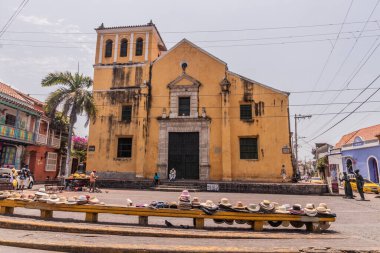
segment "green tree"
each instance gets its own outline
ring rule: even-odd
[[[88,126],[90,120],[95,121],[96,119],[96,109],[92,93],[89,89],[93,86],[93,82],[91,78],[78,73],[73,74],[69,72],[58,72],[54,73],[50,73],[41,81],[42,87],[59,86],[57,90],[51,93],[46,100],[46,109],[49,114],[54,115],[58,109],[62,109],[62,115],[69,117],[69,127],[67,148],[66,163],[64,172],[64,176],[67,177],[69,173],[69,163],[71,159],[71,142],[75,123],[76,124],[78,115],[83,115],[87,117],[85,126]]]

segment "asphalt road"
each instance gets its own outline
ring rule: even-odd
[[[293,248],[299,249],[312,248],[319,249],[323,252],[330,249],[361,250],[380,250],[380,199],[377,195],[371,194],[366,195],[370,201],[364,201],[350,200],[335,196],[314,196],[255,194],[200,192],[202,193],[191,193],[192,196],[198,196],[202,203],[209,199],[218,202],[222,197],[226,197],[233,203],[240,201],[246,204],[251,203],[257,203],[264,199],[275,201],[281,204],[286,203],[292,204],[298,203],[304,206],[307,203],[313,203],[317,205],[322,202],[326,203],[337,215],[337,220],[324,235],[317,234],[311,238],[305,238],[305,229],[292,231],[300,234],[299,239],[288,240],[286,236],[290,228],[277,228],[265,227],[264,233],[276,233],[285,239],[256,239],[252,240],[242,239],[227,240],[215,239],[169,238],[99,235],[95,235],[68,233],[60,233],[37,231],[23,231],[4,229],[0,229],[0,238],[6,238],[6,236],[16,236],[30,240],[46,240],[46,242],[53,242],[57,239],[74,243],[92,243],[98,245],[125,244],[138,246],[171,247],[217,247],[221,246],[240,249],[251,249],[255,247],[272,249]],[[154,200],[159,201],[176,201],[180,193],[176,192],[165,192],[118,190],[108,190],[108,193],[101,193],[95,194],[100,200],[110,204],[126,204],[126,198],[130,199],[135,203],[149,203]],[[118,223],[129,226],[137,223],[137,217],[124,216],[120,215],[99,214],[99,222],[106,224]],[[55,212],[54,217],[61,221],[76,222],[83,221],[84,214],[78,213]],[[38,216],[40,211],[16,208],[14,213],[22,216],[26,215]],[[167,219],[175,225],[192,225],[192,220],[169,218]],[[148,220],[150,224],[163,228],[165,218],[153,217]],[[248,225],[233,225],[241,231],[247,231],[247,233],[256,233],[248,229]],[[224,226],[232,230],[231,226],[225,225],[217,225],[210,221],[206,221],[205,225],[209,227]],[[69,192],[64,195],[80,195],[81,193]]]

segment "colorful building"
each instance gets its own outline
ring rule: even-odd
[[[61,135],[60,131],[56,131],[50,127],[50,120],[45,114],[43,109],[44,103],[19,91],[4,83],[0,83],[0,147],[1,167],[14,167],[19,170],[24,164],[28,166],[37,181],[45,180],[47,177],[54,178],[59,170],[60,162],[59,150],[61,143]]]
[[[112,27],[107,28],[102,25],[96,29],[97,35],[96,54],[94,68],[94,96],[98,111],[97,120],[90,125],[87,164],[88,169],[96,169],[102,178],[124,179],[129,178],[152,178],[155,172],[159,172],[161,178],[167,178],[169,169],[176,168],[178,179],[273,182],[281,181],[281,168],[283,164],[289,177],[293,174],[291,162],[288,100],[289,93],[278,90],[230,71],[226,63],[184,38],[168,51],[155,25],[151,22],[146,25],[136,26]]]
[[[360,129],[347,134],[343,136],[335,146],[335,149],[340,149],[341,156],[343,168],[343,170],[349,173],[353,173],[358,168],[363,177],[368,179],[379,184],[380,180],[380,170],[379,166],[380,156],[380,124],[369,127]]]

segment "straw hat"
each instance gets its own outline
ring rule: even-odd
[[[280,206],[275,210],[275,213],[284,214],[288,214],[289,212],[284,205]]]
[[[64,196],[60,196],[58,202],[57,200],[56,204],[65,204],[67,202],[67,198]]]
[[[282,207],[283,205],[288,212],[291,208],[292,209],[291,205],[289,204],[283,204]]]
[[[48,198],[46,202],[49,204],[54,204],[60,201],[59,200],[59,199],[57,195],[56,194],[52,194],[49,199]]]
[[[198,198],[199,197],[194,197],[191,203],[192,207],[195,208],[200,207],[200,202]]]
[[[304,210],[303,212],[302,207],[300,204],[294,204],[292,208],[293,209],[288,210],[290,211],[290,214],[299,215],[304,214]]]
[[[213,221],[217,224],[223,224],[224,222],[224,220],[222,219],[214,219]]]
[[[232,205],[227,198],[222,198],[220,201],[220,205],[222,205],[228,207],[232,207]]]
[[[132,200],[128,198],[126,201],[127,201],[127,205],[129,206],[133,206],[133,204]]]
[[[183,190],[179,198],[180,201],[184,201],[189,202],[190,200],[190,195],[188,191],[189,190]]]
[[[235,209],[242,210],[246,209],[247,206],[243,206],[245,205],[240,201],[238,201],[235,206],[232,207]]]
[[[46,195],[42,195],[39,199],[38,197],[38,201],[43,202],[47,202],[48,199],[49,201],[49,196],[47,193]]]
[[[77,204],[77,201],[75,197],[69,197],[67,200],[67,204]]]
[[[88,201],[89,204],[99,204],[100,202],[98,198],[96,197],[91,197]]]
[[[323,209],[323,208],[327,211],[322,212],[323,213],[327,214],[331,214],[331,209],[328,208],[326,203],[320,203],[318,207],[317,208],[318,213],[319,213],[318,208],[320,208],[321,212]]]
[[[84,195],[80,195],[77,200],[77,203],[80,204],[84,204],[88,203],[88,200],[86,196]]]
[[[317,211],[315,208],[314,204],[309,203],[305,206],[304,211],[307,216],[316,216],[318,212]]]
[[[217,207],[213,202],[212,200],[208,200],[204,203],[199,204],[203,207],[211,209],[217,208]]]
[[[260,205],[256,204],[249,204],[247,207],[248,211],[251,212],[259,212],[260,210]]]
[[[229,225],[233,225],[234,221],[235,220],[224,220],[225,223]]]
[[[268,200],[264,200],[259,204],[260,206],[260,210],[264,212],[273,212],[274,210],[274,204]]]
[[[272,203],[274,206],[275,211],[280,205],[278,204],[280,203],[274,202],[273,202]]]

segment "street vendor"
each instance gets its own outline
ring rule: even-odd
[[[93,170],[90,175],[90,192],[95,192],[96,184],[96,180],[98,177],[96,175],[96,170]]]

